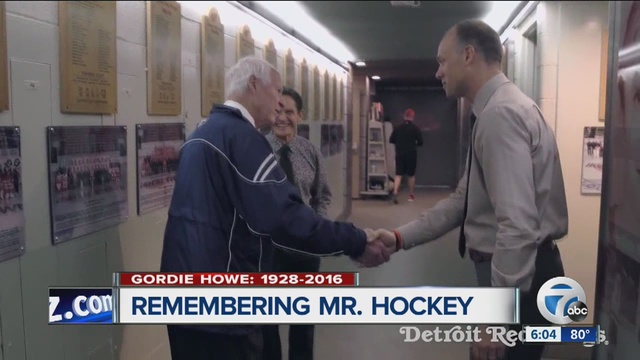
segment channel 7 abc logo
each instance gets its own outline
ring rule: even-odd
[[[556,277],[543,284],[537,295],[537,301],[538,309],[542,316],[553,324],[564,325],[574,322],[579,322],[584,320],[588,314],[588,309],[586,303],[586,296],[584,290],[575,280],[565,277]]]

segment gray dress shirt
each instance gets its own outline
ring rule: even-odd
[[[473,152],[469,180],[468,211],[464,226],[467,248],[492,254],[491,273],[491,285],[498,287],[518,287],[523,291],[529,290],[535,270],[535,260],[538,246],[543,242],[562,238],[568,233],[568,215],[562,171],[554,133],[545,121],[539,107],[516,86],[500,73],[487,82],[478,92],[472,108],[477,120],[472,135]],[[437,239],[462,224],[467,181],[466,170],[455,191],[449,198],[442,200],[418,219],[398,228],[406,249]]]
[[[291,151],[290,155],[295,181],[295,185],[299,190],[303,200],[307,204],[317,213],[326,217],[332,194],[329,187],[321,155],[317,148],[308,140],[300,136],[296,135],[289,145]],[[280,161],[280,149],[284,144],[272,133],[265,135],[274,150],[277,160]]]

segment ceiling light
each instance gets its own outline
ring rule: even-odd
[[[497,31],[502,27],[522,1],[492,1],[492,7],[489,12],[482,20],[490,26]]]
[[[323,25],[311,17],[299,1],[254,1],[255,4],[270,12],[298,32],[313,42],[314,44],[323,49],[340,61],[353,61],[354,56],[346,45],[342,43],[342,40],[336,37]]]
[[[363,67],[367,65],[366,64],[364,61],[358,61],[354,64],[359,67]]]
[[[392,6],[397,7],[410,7],[415,8],[420,7],[420,1],[390,1]]]
[[[373,80],[379,80],[381,79],[380,76],[376,75],[375,75],[371,77]]]

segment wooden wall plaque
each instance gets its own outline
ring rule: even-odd
[[[314,102],[313,111],[313,120],[320,120],[321,114],[321,98],[320,75],[318,65],[314,65],[313,72],[313,104]]]
[[[221,23],[219,14],[216,8],[211,8],[208,15],[204,15],[202,19],[201,34],[201,116],[207,118],[214,104],[221,104],[225,101],[224,86],[225,67],[224,60],[225,53],[224,34],[224,27]]]
[[[9,110],[9,95],[8,72],[7,45],[6,24],[6,6],[5,1],[0,1],[0,111]]]
[[[323,77],[324,95],[324,120],[326,121],[330,119],[331,117],[331,108],[330,79],[329,71],[325,70]]]
[[[113,114],[117,112],[117,68],[116,1],[59,1],[59,53],[60,75],[60,112],[67,113]]]
[[[337,121],[338,119],[338,96],[337,79],[336,74],[333,74],[331,80],[331,96],[332,120]]]
[[[147,111],[149,115],[179,115],[182,110],[182,60],[181,37],[181,5],[175,1],[152,1],[147,3],[147,85],[148,89],[147,104]]]
[[[344,119],[345,108],[344,99],[344,85],[342,77],[339,81],[338,86],[338,121],[342,122]]]
[[[284,80],[285,86],[294,89],[296,88],[295,69],[295,60],[292,53],[292,51],[290,48],[286,50],[284,58]]]
[[[249,56],[255,56],[255,43],[253,37],[252,39],[251,31],[248,25],[244,25],[239,28],[237,36],[237,60]]]
[[[311,115],[308,111],[310,109],[309,98],[309,69],[307,64],[306,59],[303,58],[300,67],[300,74],[301,84],[300,93],[302,98],[303,104],[303,109],[305,115],[303,119]]]
[[[276,70],[278,69],[277,60],[277,51],[274,43],[273,40],[269,39],[267,43],[265,45],[263,49],[264,55],[264,59],[273,66]]]

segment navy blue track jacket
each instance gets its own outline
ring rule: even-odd
[[[279,166],[267,139],[234,107],[217,105],[213,109],[207,121],[195,130],[182,147],[164,238],[161,266],[162,272],[267,272],[271,270],[271,250],[274,245],[285,249],[318,256],[344,254],[355,258],[363,253],[367,240],[365,232],[348,223],[330,221],[318,215],[304,203],[297,189],[287,181],[285,173]],[[245,334],[256,328],[251,326],[226,326],[200,325],[191,327],[214,332],[233,334]]]

